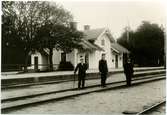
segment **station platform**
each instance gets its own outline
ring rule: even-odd
[[[27,73],[11,72],[1,72],[1,79],[8,79],[21,78],[25,78],[36,77],[53,76],[68,75],[72,75],[75,73],[72,71],[56,71],[52,72],[41,72],[31,73]],[[164,67],[138,67],[134,68],[134,71],[151,70],[164,69]],[[114,73],[118,73],[123,72],[123,68],[113,68],[108,70],[110,71],[108,72]],[[93,73],[97,73],[100,71],[96,70],[92,69],[93,70],[87,70],[87,74]]]
[[[15,73],[11,74],[5,73],[1,73],[1,84],[2,88],[7,86],[14,85],[27,84],[40,83],[49,82],[58,81],[56,82],[62,81],[66,81],[73,80],[74,78],[74,72],[72,71],[57,71],[53,72],[46,72],[30,73]],[[165,71],[164,70],[164,67],[137,67],[139,68],[134,68],[135,73],[136,72],[141,71],[151,71],[155,72],[161,70]],[[87,73],[86,78],[89,79],[100,78],[99,71],[97,70],[88,70]],[[117,69],[113,68],[115,69],[109,69],[109,75],[111,75],[119,73],[123,73],[123,68],[119,68]]]

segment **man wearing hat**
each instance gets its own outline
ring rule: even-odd
[[[79,65],[78,63],[74,71],[74,73],[75,75],[78,70],[78,87],[80,90],[81,86],[81,82],[82,84],[82,90],[84,88],[85,82],[86,71],[88,67],[86,63],[84,63],[84,59],[82,58],[81,57],[80,61]]]
[[[133,64],[131,63],[131,59],[129,58],[128,57],[127,62],[126,61],[124,65],[123,68],[124,66],[124,71],[126,78],[127,86],[131,86],[131,78],[132,80],[134,70],[133,69]]]
[[[101,75],[101,85],[102,87],[106,87],[106,80],[108,72],[107,61],[105,59],[105,54],[102,54],[102,58],[99,62],[99,71]]]

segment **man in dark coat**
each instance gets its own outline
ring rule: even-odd
[[[134,73],[133,68],[133,64],[132,64],[130,59],[128,59],[126,63],[125,61],[124,67],[124,71],[126,78],[127,86],[131,86],[131,80],[133,76],[133,71]]]
[[[82,61],[78,64],[77,65],[74,71],[74,73],[75,75],[78,69],[78,87],[80,90],[81,86],[81,82],[82,84],[82,88],[84,88],[85,82],[86,71],[88,67],[87,64],[84,63],[83,59],[79,60]]]
[[[106,87],[106,80],[108,72],[107,61],[105,59],[105,54],[102,54],[102,58],[99,62],[99,71],[101,75],[101,85],[102,87]]]

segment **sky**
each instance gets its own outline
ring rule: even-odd
[[[90,25],[90,29],[102,28],[104,27],[109,28],[110,31],[114,38],[116,39],[121,36],[125,29],[124,28],[128,25],[129,25],[131,30],[136,30],[138,26],[142,24],[142,21],[148,21],[152,23],[156,23],[160,25],[162,24],[165,25],[166,17],[166,15],[165,2],[157,0],[140,1],[133,0],[129,1],[123,1],[103,0],[97,0],[99,1],[93,0],[65,0],[56,0],[58,1],[53,1],[61,5],[67,10],[71,12],[73,16],[75,21],[77,22],[78,26],[77,25],[78,30],[83,30],[85,24],[86,25]]]

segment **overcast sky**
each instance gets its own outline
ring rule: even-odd
[[[72,13],[76,22],[78,22],[78,28],[79,30],[83,30],[83,25],[90,25],[90,28],[93,29],[97,28],[108,27],[110,30],[114,38],[118,38],[124,30],[125,26],[127,26],[129,21],[130,29],[134,30],[140,25],[143,20],[149,21],[152,23],[156,23],[160,25],[165,23],[166,16],[164,2],[152,1],[146,1],[148,2],[140,1],[91,1],[93,0],[87,1],[75,1],[70,0],[66,1],[54,1],[62,5],[66,9]]]

